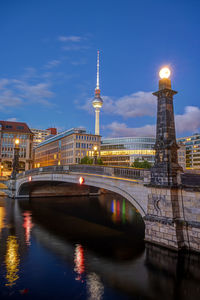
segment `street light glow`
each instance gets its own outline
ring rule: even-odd
[[[94,151],[97,151],[97,146],[95,146],[93,147]]]
[[[19,145],[19,139],[15,139],[15,145]]]
[[[170,69],[168,67],[164,67],[160,70],[159,75],[161,79],[165,78],[169,78],[169,77],[171,73]]]

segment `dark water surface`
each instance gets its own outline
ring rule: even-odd
[[[99,300],[160,299],[164,300],[173,299],[200,299],[200,256],[193,254],[179,254],[143,242],[144,234],[144,223],[136,209],[124,199],[114,194],[105,194],[98,197],[73,197],[45,198],[15,201],[10,199],[0,198],[0,299],[78,299]]]

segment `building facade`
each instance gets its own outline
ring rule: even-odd
[[[80,163],[81,159],[86,156],[90,156],[90,157],[94,156],[94,146],[97,146],[97,154],[100,150],[100,136],[95,135],[91,134],[87,134],[85,128],[72,128],[72,129],[65,131],[54,136],[44,141],[37,146],[34,151],[34,167],[36,168],[45,166],[56,165],[62,165],[75,164]]]
[[[200,169],[200,133],[196,133],[194,134],[186,137],[178,138],[178,142],[180,142],[185,145],[186,149],[186,168],[191,169]]]
[[[31,128],[31,130],[33,134],[33,148],[35,148],[38,144],[42,142],[49,137],[53,136],[51,135],[56,135],[57,133],[57,129],[55,128],[49,128],[45,130],[39,129],[37,129]]]
[[[102,160],[105,165],[122,166],[130,166],[138,158],[140,162],[146,160],[153,164],[154,160],[155,152],[154,148],[155,142],[155,137],[122,137],[120,138],[108,138],[102,139],[101,146],[101,156]]]
[[[22,171],[27,170],[32,168],[33,164],[33,135],[26,123],[16,122],[4,121],[0,121],[0,155],[1,171],[1,175],[8,176],[12,173],[12,165],[14,154],[15,140],[19,138],[19,170]]]
[[[104,165],[123,166],[131,166],[133,162],[137,159],[140,161],[148,160],[153,166],[155,159],[155,152],[154,147],[156,139],[153,137],[123,137],[119,138],[106,138],[102,139],[100,151],[102,160]],[[184,170],[186,166],[186,158],[185,145],[179,142],[178,157],[178,162]]]

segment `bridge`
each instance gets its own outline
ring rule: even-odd
[[[94,195],[95,193],[108,191],[117,193],[129,201],[139,212],[143,218],[145,223],[145,240],[177,250],[184,248],[200,252],[200,174],[181,173],[180,182],[177,187],[157,186],[151,184],[151,170],[117,167],[110,167],[90,165],[67,165],[65,166],[51,166],[34,169],[18,174],[16,180],[10,182],[10,191],[15,198],[19,198],[66,195]],[[85,181],[83,185],[79,185],[79,179],[81,175]]]
[[[63,195],[61,196],[78,195],[92,195],[100,191],[105,190],[119,194],[128,200],[140,213],[143,217],[147,214],[148,190],[145,186],[150,180],[150,170],[116,167],[110,167],[90,165],[67,165],[65,166],[51,166],[34,169],[18,174],[12,196],[16,198],[20,198],[50,196]],[[80,186],[79,181],[81,175],[85,180],[84,185]]]

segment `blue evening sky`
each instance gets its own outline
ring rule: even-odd
[[[200,131],[200,81],[199,77],[200,63],[200,0],[103,0],[99,1],[93,0],[0,0],[0,119],[26,122],[30,127],[45,129],[49,127],[57,127],[60,131],[74,127],[84,126],[90,132],[94,132],[94,111],[92,107],[92,100],[96,83],[96,53],[100,49],[100,82],[101,94],[104,102],[100,115],[100,131],[103,136],[145,136],[152,135],[155,129],[156,99],[151,93],[158,89],[158,73],[161,66],[166,65],[170,66],[172,73],[171,78],[173,88],[179,92],[174,98],[174,106],[176,117],[177,136],[182,136]]]

